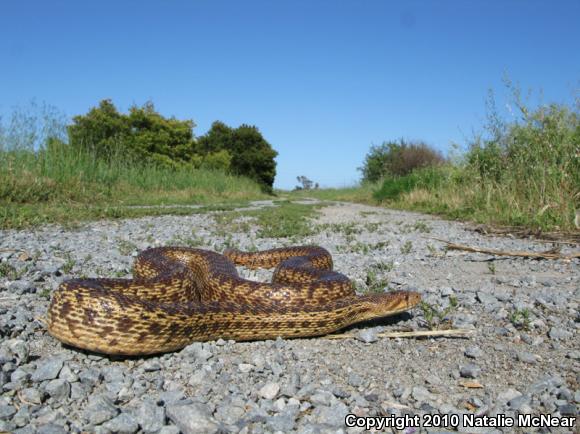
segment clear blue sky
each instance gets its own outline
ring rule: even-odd
[[[571,102],[578,93],[580,74],[580,1],[467,1],[308,0],[98,1],[3,1],[0,13],[0,113],[10,111],[13,106],[26,105],[32,98],[58,107],[68,116],[85,113],[102,99],[110,97],[121,110],[151,100],[162,115],[193,119],[197,125],[195,135],[202,135],[216,118],[236,127],[242,123],[255,124],[278,152],[276,187],[291,188],[297,175],[305,175],[325,186],[341,186],[358,180],[358,168],[371,144],[397,138],[422,139],[444,151],[454,142],[464,143],[474,129],[480,129],[485,117],[485,100],[488,88],[502,91],[502,77],[505,72],[524,88],[543,89],[545,101]]]

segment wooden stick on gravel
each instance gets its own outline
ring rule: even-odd
[[[383,338],[405,338],[428,337],[468,337],[474,334],[476,330],[470,329],[448,329],[446,330],[411,331],[407,332],[385,332],[377,333],[377,336]],[[358,335],[355,333],[343,333],[341,334],[332,334],[324,336],[325,338],[332,339],[340,339],[353,338]]]
[[[467,245],[453,243],[442,239],[431,237],[425,237],[427,238],[443,242],[447,244],[447,248],[451,250],[460,250],[470,252],[487,254],[499,256],[507,256],[522,257],[540,259],[559,259],[570,260],[574,258],[580,258],[580,253],[573,253],[569,255],[564,255],[560,253],[559,249],[552,249],[547,251],[541,252],[508,251],[502,251],[498,250],[467,246]]]

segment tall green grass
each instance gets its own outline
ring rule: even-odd
[[[35,116],[25,112],[16,112],[11,119],[0,131],[0,227],[18,227],[53,221],[64,222],[97,217],[133,215],[133,211],[123,211],[123,206],[136,205],[187,204],[207,204],[222,202],[242,201],[264,197],[259,185],[251,180],[217,171],[184,167],[172,169],[147,165],[130,159],[120,151],[106,160],[97,158],[89,152],[74,148],[64,142],[64,128],[50,115]]]
[[[578,112],[565,106],[552,104],[532,110],[519,103],[521,118],[517,122],[505,123],[494,116],[488,128],[491,134],[486,138],[478,138],[471,142],[462,162],[458,164],[418,170],[404,177],[386,179],[373,197],[392,206],[421,210],[488,223],[531,227],[545,230],[556,229],[573,230],[575,210],[580,208],[580,118]]]

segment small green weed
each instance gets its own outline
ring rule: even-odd
[[[123,239],[118,239],[118,243],[117,247],[119,251],[122,255],[128,255],[132,253],[133,251],[137,249],[137,245],[134,243],[130,241]]]
[[[13,266],[7,263],[8,262],[2,262],[4,263],[0,263],[0,277],[5,277],[12,280],[15,280],[19,274],[17,269]]]
[[[362,228],[352,221],[347,223],[326,223],[317,225],[315,228],[316,231],[321,232],[325,231],[333,233],[340,233],[348,237],[358,234],[362,233]]]
[[[526,308],[522,309],[516,309],[509,315],[509,319],[512,324],[515,328],[526,330],[530,330],[531,326],[531,322],[530,313],[529,309]]]
[[[394,268],[394,263],[391,261],[387,262],[383,262],[375,264],[372,266],[377,270],[383,272],[389,272],[393,270]]]
[[[362,217],[366,217],[371,215],[375,215],[379,213],[376,211],[360,211],[359,213]]]
[[[193,234],[190,236],[176,236],[170,240],[169,244],[177,246],[184,246],[194,248],[204,246],[206,245],[206,241],[203,237]]]
[[[432,330],[439,328],[440,325],[444,323],[449,322],[446,317],[457,308],[458,302],[456,297],[450,295],[449,300],[449,305],[445,309],[441,310],[426,302],[422,301],[420,305],[427,327]]]
[[[381,263],[373,264],[367,271],[365,282],[366,287],[362,289],[359,288],[360,292],[365,293],[383,293],[388,286],[390,280],[387,276],[383,275],[393,270],[393,262],[388,262],[386,263]]]
[[[364,224],[364,227],[366,231],[373,233],[375,232],[380,228],[381,224],[376,222],[372,222]]]
[[[65,262],[62,266],[62,271],[66,274],[70,274],[76,264],[76,262],[72,256],[71,252],[66,252],[64,256]]]
[[[372,244],[360,242],[353,243],[345,245],[340,245],[336,247],[339,252],[352,253],[368,254],[369,252],[382,249],[389,245],[389,241],[382,241],[384,242],[379,242]]]
[[[426,233],[431,232],[431,227],[427,225],[428,224],[423,221],[417,221],[414,225],[414,229],[422,233]]]
[[[441,254],[432,244],[428,243],[426,246],[431,256],[438,257],[436,256],[441,256]]]
[[[412,242],[408,240],[405,243],[402,247],[401,245],[401,253],[405,254],[409,254],[411,252],[413,247]]]

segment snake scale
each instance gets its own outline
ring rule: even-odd
[[[343,274],[333,271],[332,257],[326,249],[314,246],[303,246],[267,250],[253,253],[228,250],[222,254],[205,250],[180,247],[158,247],[141,252],[134,263],[133,279],[78,279],[66,281],[54,292],[47,314],[48,332],[66,344],[96,352],[119,355],[143,355],[177,350],[193,342],[219,339],[250,340],[317,336],[330,333],[360,321],[397,314],[416,306],[421,299],[418,293],[406,291],[396,291],[362,296],[356,295],[351,281]],[[256,282],[241,278],[236,271],[235,264],[253,268],[276,268],[271,283]]]

